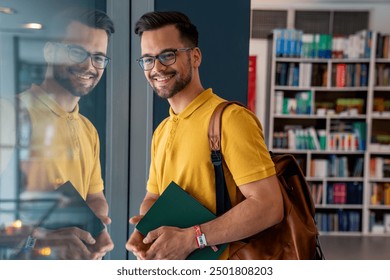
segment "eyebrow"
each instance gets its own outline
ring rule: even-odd
[[[154,55],[147,53],[142,55],[141,57],[145,57],[152,56],[152,57],[157,56],[165,52],[170,51],[174,51],[177,49],[175,48],[166,48],[168,49],[163,49],[161,52],[156,55]]]
[[[96,55],[100,55],[107,56],[107,54],[102,52],[98,52],[94,53],[90,53]]]
[[[107,56],[107,54],[102,52],[93,52],[93,53],[86,50],[83,46],[76,44],[65,44],[67,45],[83,49],[85,51],[90,54],[95,55],[100,55]]]

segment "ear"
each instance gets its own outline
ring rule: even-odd
[[[49,42],[47,42],[44,47],[44,57],[47,63],[49,64],[53,64],[54,62],[55,47],[53,43]]]
[[[200,49],[197,47],[195,47],[193,51],[194,57],[194,65],[197,69],[200,65],[202,60],[202,55]]]

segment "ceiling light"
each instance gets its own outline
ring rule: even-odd
[[[25,28],[30,29],[34,29],[39,30],[43,28],[43,25],[39,23],[28,23],[21,25]]]
[[[17,12],[13,9],[8,7],[1,7],[0,5],[0,13],[9,14],[14,14]]]

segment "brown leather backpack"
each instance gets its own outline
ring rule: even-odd
[[[319,235],[314,217],[315,213],[315,209],[313,200],[309,190],[308,184],[302,171],[294,156],[290,154],[274,155],[271,152],[271,157],[274,163],[283,199],[284,207],[284,217],[281,222],[244,240],[237,241],[230,244],[229,259],[240,260],[281,259],[279,260],[314,259],[325,259],[319,241]],[[242,104],[235,102],[223,102],[217,106],[210,120],[209,133],[209,139],[212,161],[215,168],[216,179],[217,205],[217,215],[221,215],[231,208],[222,168],[228,168],[223,162],[220,146],[221,124],[223,110],[229,105],[234,103],[243,106]]]

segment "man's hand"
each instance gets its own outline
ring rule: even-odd
[[[129,238],[126,244],[126,249],[134,254],[134,257],[135,255],[137,259],[144,259],[146,252],[149,248],[150,246],[143,243],[144,236],[136,229],[134,231]],[[129,223],[134,225],[138,223],[143,217],[143,215],[136,215],[138,216],[134,216],[129,219]]]
[[[103,192],[92,194],[88,194],[86,201],[89,206],[96,215],[102,222],[105,226],[111,224],[111,219],[108,215],[108,205],[105,197]],[[88,247],[91,253],[91,259],[101,259],[105,256],[107,252],[113,250],[114,244],[109,234],[106,229],[96,238],[96,243]]]
[[[88,250],[87,246],[90,246],[96,243],[96,241],[89,232],[80,229],[76,227],[71,227],[67,228],[63,228],[55,230],[36,229],[33,235],[37,238],[37,242],[36,246],[43,247],[49,247],[53,249],[55,253],[56,258],[65,260],[75,260],[90,259],[93,257],[91,252]]]
[[[154,260],[158,259],[159,260],[163,259],[168,260],[182,260],[186,259],[189,254],[197,248],[195,237],[195,231],[191,228],[182,229],[175,227],[163,226],[149,232],[143,240],[143,244],[151,246],[142,256],[141,259]]]
[[[96,260],[101,259],[105,256],[107,252],[111,251],[114,247],[114,243],[113,243],[111,238],[106,229],[101,232],[101,234],[96,238],[96,242],[94,244],[90,245],[87,246],[91,254],[91,259]]]

